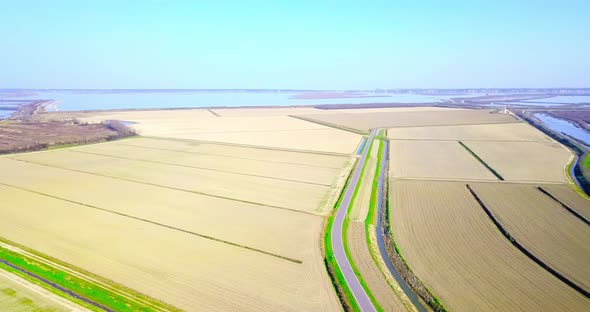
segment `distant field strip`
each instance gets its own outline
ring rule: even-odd
[[[571,213],[583,222],[587,224],[588,225],[590,225],[590,220],[589,220],[578,212],[575,208],[570,207],[566,204],[554,196],[545,189],[542,187],[537,187],[538,190],[544,194],[558,203],[565,209]]]
[[[405,139],[412,140],[436,140],[467,141],[513,141],[517,142],[528,141],[550,141],[550,138],[527,123],[517,122],[518,123],[498,124],[460,125],[431,126],[417,127],[398,127],[389,129],[387,136],[392,139],[401,140]]]
[[[590,299],[590,268],[588,264],[590,257],[590,228],[551,199],[537,191],[533,186],[525,185],[495,184],[487,183],[485,184],[471,184],[467,186],[470,191],[502,233],[520,250],[534,261],[564,282]]]
[[[290,261],[292,262],[301,264],[303,261],[276,254],[266,251],[225,240],[209,236],[173,226],[154,221],[123,213],[99,207],[70,200],[47,194],[0,182],[1,185],[18,189],[40,195],[60,200],[93,209],[99,210],[105,212],[114,214],[128,218],[130,218],[170,229],[186,233],[192,235],[226,244],[237,247],[242,248],[256,252]]]
[[[392,233],[401,253],[409,266],[415,274],[440,300],[449,311],[582,311],[590,308],[590,301],[584,296],[555,277],[513,246],[499,231],[462,182],[396,180],[390,183],[391,194],[390,217]]]

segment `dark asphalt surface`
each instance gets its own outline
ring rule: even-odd
[[[364,145],[362,153],[349,184],[346,189],[342,202],[338,208],[332,228],[331,242],[337,264],[340,268],[349,287],[361,311],[365,312],[376,311],[374,306],[367,294],[363,288],[354,272],[345,252],[343,238],[343,224],[355,189],[359,181],[362,169],[365,162],[370,144],[372,142],[377,130],[372,129],[368,139]]]

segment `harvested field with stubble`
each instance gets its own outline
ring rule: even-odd
[[[590,200],[583,197],[572,189],[571,185],[543,185],[542,188],[550,194],[588,220],[590,220]]]
[[[510,123],[508,124],[463,125],[455,126],[407,127],[391,128],[388,132],[388,137],[392,139],[423,140],[439,140],[470,141],[468,140],[483,141],[551,141],[548,137],[533,127],[526,123]]]
[[[564,147],[558,143],[552,142],[498,142],[466,141],[465,144],[485,162],[500,174],[506,181],[531,182],[545,182],[568,183],[568,179],[565,172],[566,167],[573,157],[572,153]]]
[[[308,223],[307,229],[315,229],[315,233],[299,243],[303,243],[308,254],[301,264],[243,248],[173,230],[142,221],[91,209],[80,205],[0,185],[0,197],[4,199],[0,205],[0,236],[76,266],[186,310],[260,311],[265,310],[299,311],[304,310],[339,310],[339,305],[322,263],[318,237],[324,220],[319,217]]]
[[[390,144],[391,164],[389,173],[391,178],[434,179],[456,179],[479,180],[497,180],[497,178],[489,171],[475,158],[471,155],[456,141],[421,141],[399,140],[391,140]]]
[[[330,124],[366,132],[373,128],[383,128],[406,127],[443,125],[495,124],[500,123],[514,123],[518,121],[510,115],[496,112],[492,110],[460,109],[446,110],[403,111],[396,111],[392,109],[388,111],[350,114],[346,113],[326,114],[306,114],[300,116],[310,120],[314,120],[321,123]]]
[[[396,180],[391,183],[390,221],[393,235],[402,255],[412,270],[439,299],[444,306],[451,311],[582,311],[590,308],[590,301],[542,268],[513,246],[495,226],[462,182]]]
[[[0,158],[0,237],[17,243],[185,310],[286,311],[337,311],[340,306],[325,268],[320,244],[325,215],[332,209],[354,162],[350,156],[330,153],[296,151],[177,139],[136,138],[127,140],[32,153],[8,155]]]
[[[53,151],[14,155],[8,157],[14,160],[78,172],[107,177],[117,180],[129,181],[207,195],[287,209],[299,210],[311,212],[320,212],[326,210],[332,188],[332,184],[322,185],[277,179],[270,177],[251,176],[229,172],[214,171],[202,169],[165,164],[148,162],[77,152],[73,150],[57,150]]]
[[[587,291],[590,291],[590,239],[590,227],[565,209],[557,202],[539,191],[535,186],[492,183],[477,183],[470,185],[499,222],[517,242],[547,265],[560,273],[568,279]]]
[[[217,114],[216,110],[194,109],[165,110],[143,111],[132,111],[56,113],[44,114],[38,118],[49,119],[75,118],[89,122],[100,122],[106,119],[121,120],[133,122],[132,128],[136,130],[138,134],[146,136],[220,142],[277,148],[331,153],[352,154],[362,137],[357,134],[301,120],[284,115],[301,109],[279,109],[266,109],[256,112],[247,109],[235,110],[221,110]],[[223,117],[224,112],[234,117]]]

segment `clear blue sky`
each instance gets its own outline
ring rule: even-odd
[[[23,1],[0,0],[0,88],[269,88],[355,89],[366,88],[529,87],[590,87],[590,1],[499,0],[495,1],[302,1],[58,1]]]

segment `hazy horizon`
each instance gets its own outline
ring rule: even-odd
[[[392,89],[511,88],[590,88],[590,42],[589,2],[583,1],[556,2],[552,1],[498,1],[483,4],[466,1],[407,3],[396,1],[379,1],[366,4],[345,1],[317,3],[310,1],[268,3],[260,1],[218,3],[214,2],[164,1],[128,2],[105,1],[88,5],[73,1],[2,3],[0,31],[3,41],[0,51],[0,89],[293,89],[326,90]]]

